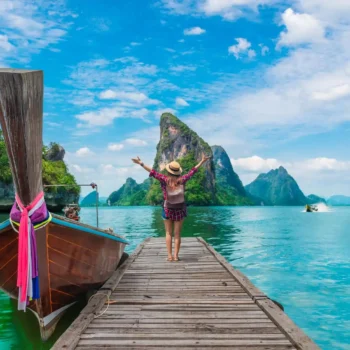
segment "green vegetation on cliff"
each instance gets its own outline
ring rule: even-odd
[[[123,186],[118,190],[114,192],[108,197],[107,201],[110,201],[111,205],[124,206],[138,206],[147,205],[146,197],[150,186],[150,180],[146,179],[142,184],[137,184],[135,180],[131,178],[128,178]]]
[[[77,184],[74,176],[70,174],[66,165],[63,159],[55,161],[48,160],[47,153],[53,153],[61,147],[56,143],[51,143],[49,147],[43,147],[42,171],[43,183],[45,185],[56,184],[60,184],[69,185],[69,187],[49,187],[45,189],[46,193],[56,194],[64,196],[66,194],[74,195],[78,196],[80,193],[80,188]]]
[[[198,171],[186,184],[185,200],[188,205],[211,205],[211,194],[207,191],[203,190],[203,185],[206,179],[205,169],[202,166]],[[149,191],[147,197],[147,202],[153,205],[159,205],[163,203],[163,196],[160,184],[157,180],[153,180]],[[180,163],[183,170],[183,174],[185,174],[191,170],[198,163],[194,156],[194,152],[190,152],[183,157],[177,160]]]
[[[245,187],[246,191],[256,200],[257,204],[263,203],[265,205],[303,205],[307,204],[307,199],[292,176],[289,175],[286,169],[281,166],[278,169],[272,170],[265,174],[261,174],[250,184]]]
[[[45,189],[45,193],[50,195],[52,198],[57,197],[61,201],[68,197],[73,198],[79,196],[80,190],[73,175],[69,173],[68,169],[63,159],[64,152],[63,148],[56,143],[52,143],[47,147],[43,147],[42,169],[43,185],[63,184],[71,186],[69,187],[50,187]],[[2,132],[0,129],[0,182],[7,184],[12,184],[12,178],[9,161]],[[63,155],[55,161],[51,161],[49,155],[54,155],[57,157],[58,153],[63,151]]]
[[[247,197],[246,192],[240,179],[238,175],[234,171],[230,160],[225,150],[220,146],[212,146],[213,157],[215,169],[216,185],[216,194],[217,200],[219,205],[251,205],[252,201]]]

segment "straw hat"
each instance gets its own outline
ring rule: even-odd
[[[169,173],[177,176],[181,175],[182,171],[182,169],[179,163],[174,161],[166,165],[166,167],[165,167],[168,172]]]

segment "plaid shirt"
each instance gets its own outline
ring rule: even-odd
[[[174,209],[164,208],[165,213],[166,217],[173,221],[180,221],[184,219],[187,215],[187,210],[186,205],[184,208],[180,209]],[[164,201],[167,199],[166,196],[167,195],[166,188],[168,176],[159,173],[152,169],[149,176],[153,177],[159,181],[160,182],[163,194]],[[186,174],[182,176],[182,181],[183,185],[185,185],[187,181],[191,179],[193,176],[198,170],[198,169],[194,167]]]

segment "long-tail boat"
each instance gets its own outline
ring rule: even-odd
[[[43,197],[42,168],[43,81],[43,71],[0,69],[0,121],[9,158],[16,194],[16,200],[10,214],[10,219],[0,224],[0,289],[13,298],[18,299],[18,310],[30,309],[38,317],[42,339],[46,340],[50,337],[64,312],[89,290],[98,288],[108,279],[118,266],[127,242],[124,238],[114,233],[79,223],[60,216],[48,213]]]

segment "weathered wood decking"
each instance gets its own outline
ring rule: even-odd
[[[164,239],[153,238],[144,241],[103,287],[85,308],[71,326],[60,338],[52,349],[99,349],[109,347],[115,349],[228,349],[252,350],[319,349],[284,313],[242,274],[236,270],[220,255],[202,239],[192,238],[183,238],[180,262],[167,262]],[[106,311],[100,315],[106,308],[107,294],[111,303]]]

